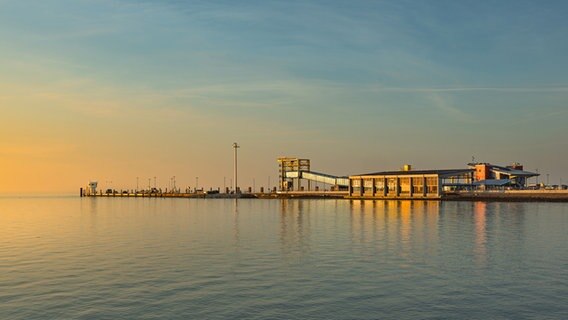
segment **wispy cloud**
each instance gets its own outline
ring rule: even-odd
[[[431,92],[428,96],[432,106],[436,109],[443,114],[452,118],[459,121],[469,123],[476,123],[477,121],[475,117],[468,113],[455,106],[451,98],[447,96],[444,96],[436,92]]]
[[[433,93],[456,92],[506,92],[519,93],[528,92],[535,93],[544,92],[542,93],[551,92],[568,92],[568,86],[535,86],[513,87],[493,87],[471,86],[451,87],[453,86],[443,87],[403,87],[371,86],[366,89],[375,92],[396,92],[419,93]]]
[[[557,110],[546,112],[541,111],[543,110],[539,110],[536,112],[531,112],[530,115],[521,118],[516,121],[510,123],[511,126],[525,125],[526,124],[539,122],[539,120],[549,119],[554,118],[565,118],[568,114],[568,106],[567,109],[561,110]]]

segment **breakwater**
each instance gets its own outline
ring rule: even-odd
[[[342,199],[346,197],[347,193],[342,191],[310,191],[272,192],[266,193],[262,192],[238,193],[209,193],[205,192],[191,193],[131,193],[124,192],[102,193],[86,194],[82,188],[80,191],[81,197],[114,197],[137,198],[188,198],[227,199],[238,198],[261,199],[287,199],[291,198],[306,199],[314,199],[325,198]]]
[[[530,201],[553,202],[568,202],[568,190],[497,190],[495,191],[477,191],[453,193],[449,193],[444,196],[444,200],[471,201],[519,201],[526,202]]]
[[[81,188],[81,196],[90,197],[116,197],[139,198],[189,198],[226,199],[237,198],[260,199],[323,199],[327,198],[338,199],[349,199],[347,192],[341,191],[302,191],[257,193],[253,192],[247,193],[209,193],[205,192],[191,193],[128,193],[124,192],[87,194]],[[501,190],[495,191],[449,192],[444,194],[441,198],[425,198],[419,200],[442,201],[520,201],[525,202],[532,201],[555,202],[568,202],[568,190]],[[382,199],[370,198],[364,198],[361,200],[413,200],[408,199],[393,197],[380,198]]]

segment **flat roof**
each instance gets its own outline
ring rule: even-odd
[[[437,170],[416,170],[402,171],[404,170],[398,171],[385,171],[370,173],[355,175],[351,176],[386,176],[393,175],[391,176],[402,175],[441,175],[439,176],[456,175],[470,173],[476,171],[473,169],[441,169]]]
[[[479,164],[488,166],[494,171],[507,174],[514,176],[523,176],[528,177],[539,176],[540,174],[528,171],[515,169],[508,167],[497,165],[496,165],[489,163],[468,163],[469,166],[474,167]]]
[[[477,181],[472,184],[476,186],[482,185],[487,186],[503,186],[509,184],[511,184],[512,180],[510,179],[487,179],[485,180]]]

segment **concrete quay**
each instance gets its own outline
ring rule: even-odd
[[[305,199],[316,199],[327,198],[342,199],[346,197],[347,193],[340,191],[299,191],[281,192],[259,193],[241,193],[237,194],[233,193],[118,193],[106,193],[86,194],[81,191],[81,195],[85,197],[106,197],[111,198],[115,197],[124,198],[185,198],[192,199],[190,198],[225,199],[232,199],[236,198],[243,199],[288,199],[292,198]]]
[[[89,197],[104,197],[111,198],[115,197],[124,198],[176,198],[199,199],[310,199],[349,199],[372,200],[411,200],[448,201],[493,201],[546,202],[568,202],[568,190],[496,190],[492,191],[472,191],[446,192],[440,197],[409,198],[392,196],[379,198],[375,197],[350,197],[346,191],[284,191],[265,193],[200,193],[106,193],[86,194],[82,191],[80,196]]]
[[[457,201],[501,201],[534,202],[568,202],[568,190],[496,190],[494,191],[476,191],[453,193],[447,193],[442,200]]]

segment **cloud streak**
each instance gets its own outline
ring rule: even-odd
[[[568,86],[534,86],[512,87],[494,87],[472,86],[468,86],[454,87],[450,86],[446,87],[393,87],[371,86],[366,89],[375,92],[394,92],[417,93],[441,93],[448,92],[446,93],[457,92],[498,92],[521,93],[525,92],[536,93],[557,92],[564,93],[568,93]]]

